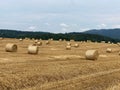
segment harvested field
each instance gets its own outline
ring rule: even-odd
[[[90,42],[88,43],[74,42],[70,42],[73,44],[78,43],[80,47],[74,48],[76,47],[71,47],[71,50],[66,50],[66,41],[60,41],[62,42],[56,41],[51,41],[50,44],[46,45],[46,41],[45,40],[41,40],[43,45],[39,46],[39,51],[37,55],[28,54],[27,49],[28,45],[33,44],[35,40],[24,40],[20,43],[19,39],[14,39],[4,38],[6,39],[0,40],[0,90],[120,90],[120,55],[118,55],[119,50],[120,52],[120,48],[119,46],[115,44],[101,43],[94,43]],[[93,49],[98,50],[100,55],[99,56],[98,60],[93,61],[91,60],[86,60],[85,56],[85,52],[90,49],[90,50]],[[18,48],[17,52],[6,52],[5,49],[5,45],[8,43],[12,43],[17,44]],[[106,48],[110,48],[112,49],[112,53],[106,53]]]

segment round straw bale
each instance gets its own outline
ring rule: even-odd
[[[96,40],[94,43],[98,43]]]
[[[77,43],[73,46],[77,48],[78,46],[79,48],[79,43],[78,45]]]
[[[37,42],[37,45],[40,46],[42,45],[42,42]]]
[[[71,39],[70,42],[74,42],[74,39]]]
[[[66,48],[66,50],[71,50],[71,46],[69,45],[67,45]]]
[[[87,50],[85,54],[86,59],[89,60],[97,60],[99,55],[98,50]]]
[[[52,41],[53,41],[53,38],[49,39]]]
[[[5,38],[1,37],[0,36],[0,40],[3,40]]]
[[[33,37],[32,40],[35,40]]]
[[[37,46],[29,45],[28,48],[28,54],[38,54],[39,49],[38,48]]]
[[[87,40],[87,43],[91,43],[92,41],[91,40]]]
[[[62,41],[62,39],[59,39],[59,41]]]
[[[36,43],[39,41],[36,39],[35,42]]]
[[[71,46],[71,43],[69,42],[66,44],[69,46]]]
[[[112,42],[108,41],[108,45],[109,44]]]
[[[50,44],[50,41],[46,41],[46,45]]]
[[[63,41],[66,41],[66,39],[63,39]]]
[[[20,37],[19,41],[23,41],[22,37],[21,39]]]
[[[17,50],[17,45],[12,43],[8,43],[8,45],[7,43],[5,48],[6,52],[16,52]]]
[[[112,49],[111,48],[107,48],[106,51],[107,53],[111,53],[112,51]]]
[[[41,41],[43,39],[40,38],[39,40]]]
[[[29,40],[29,38],[27,37],[25,37],[25,40]]]
[[[101,41],[101,43],[105,43],[105,41]]]

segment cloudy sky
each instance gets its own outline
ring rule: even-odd
[[[120,28],[120,0],[0,0],[0,29],[13,29],[17,30],[36,31],[45,31],[58,33],[59,32],[79,32],[91,29],[99,29],[106,28],[104,29],[111,28]]]

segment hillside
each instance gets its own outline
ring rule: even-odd
[[[101,42],[99,41],[104,41],[108,42],[106,41],[116,42],[120,41],[120,40],[114,39],[104,36],[92,34],[78,33],[73,33],[75,32],[71,33],[60,33],[56,34],[47,32],[33,32],[23,31],[9,30],[1,29],[0,32],[0,37],[11,38],[25,38],[25,37],[38,39],[42,38],[40,39],[46,40],[50,38],[54,38],[52,39],[57,40],[61,38],[62,39],[71,40],[69,39],[74,39],[76,41],[87,41],[88,40]]]
[[[83,33],[96,34],[101,35],[109,37],[116,39],[120,39],[120,29],[103,29],[99,30],[90,30]]]

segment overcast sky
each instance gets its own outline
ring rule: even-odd
[[[0,29],[10,29],[32,31],[39,31],[58,32],[79,32],[91,29],[99,29],[106,28],[104,29],[111,28],[120,28],[120,0],[0,0]]]

